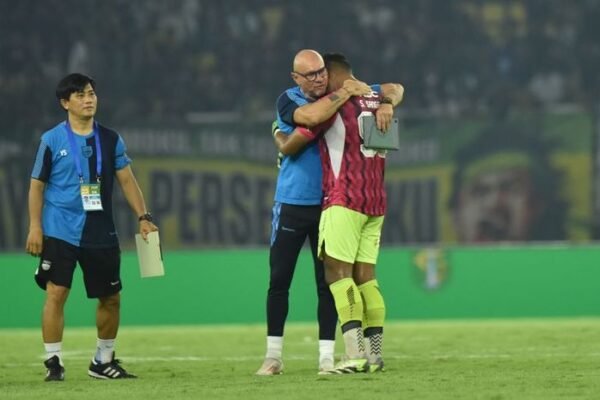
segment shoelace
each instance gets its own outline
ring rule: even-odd
[[[112,367],[118,371],[123,374],[127,374],[127,373],[121,365],[121,360],[119,359],[113,359],[110,364]]]

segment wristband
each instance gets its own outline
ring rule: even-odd
[[[380,104],[389,104],[393,106],[393,100],[389,97],[383,97],[381,101],[380,100]]]
[[[317,135],[310,129],[303,127],[296,127],[297,131],[304,136],[310,138],[308,139],[313,140],[315,139]]]
[[[148,212],[138,217],[138,220],[139,222],[144,221],[152,222],[153,220],[152,214]]]

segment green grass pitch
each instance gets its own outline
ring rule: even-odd
[[[265,399],[334,399],[355,398],[379,400],[384,399],[600,399],[600,319],[546,319],[541,320],[513,320],[394,322],[385,327],[384,350],[387,371],[383,373],[336,376],[317,376],[317,357],[316,324],[287,324],[284,348],[284,375],[272,377],[258,377],[253,374],[261,364],[265,345],[265,327],[261,325],[211,326],[122,327],[117,344],[117,357],[122,359],[125,368],[139,375],[138,380],[102,381],[89,378],[85,372],[95,346],[95,330],[66,328],[63,344],[66,378],[64,382],[44,383],[43,352],[39,330],[0,329],[0,399],[145,399],[234,399],[238,400]],[[341,341],[338,337],[337,354],[342,354]]]

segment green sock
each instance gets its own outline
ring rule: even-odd
[[[376,280],[372,280],[359,286],[364,305],[364,309],[363,324],[365,340],[365,348],[367,356],[370,362],[374,362],[382,357],[383,326],[385,318],[385,305],[383,297],[380,291]]]
[[[334,298],[336,308],[338,313],[338,317],[342,326],[351,321],[357,321],[362,322],[363,314],[363,305],[361,296],[357,286],[351,278],[345,278],[340,280],[339,280],[330,285],[330,289]]]
[[[363,328],[379,327],[383,327],[385,316],[385,305],[384,300],[379,288],[377,280],[371,280],[359,286],[358,288],[362,296],[364,313],[363,318]]]
[[[362,327],[363,307],[362,297],[353,279],[349,278],[345,278],[330,284],[330,289],[333,295],[344,339],[346,355],[350,358],[365,358],[365,351]]]

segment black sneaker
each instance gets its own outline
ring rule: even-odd
[[[65,370],[63,366],[60,365],[60,360],[58,356],[55,355],[43,362],[47,370],[46,376],[44,380],[47,381],[64,381],[64,374]]]
[[[110,362],[102,364],[98,363],[95,359],[92,359],[88,371],[88,376],[99,379],[118,379],[137,378],[137,376],[128,372],[120,366],[120,360],[114,358],[114,352],[112,358]]]

